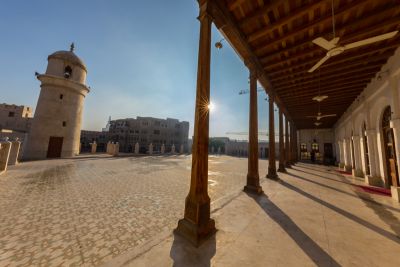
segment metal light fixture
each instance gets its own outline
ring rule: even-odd
[[[219,41],[215,43],[215,47],[219,50],[223,48],[223,46],[222,42],[226,40],[224,38]]]
[[[329,97],[326,95],[321,95],[323,96],[319,95],[312,98],[312,100],[319,102],[321,102]]]

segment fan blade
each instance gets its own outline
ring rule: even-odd
[[[329,50],[335,47],[335,44],[332,43],[333,39],[332,41],[329,41],[321,37],[317,37],[319,38],[314,39],[312,42],[317,45],[327,50]]]
[[[340,39],[339,37],[336,37],[330,41],[330,43],[336,46],[337,42],[338,43]]]
[[[345,45],[344,46],[345,49],[349,49],[361,46],[370,44],[376,42],[392,38],[393,37],[398,33],[398,31],[394,31],[392,32],[380,35],[366,39],[356,42]]]
[[[331,57],[327,55],[323,58],[310,69],[307,71],[310,73],[314,71],[319,67],[326,61]]]
[[[327,115],[324,115],[320,116],[321,118],[330,117],[334,117],[337,115],[335,114],[331,114]]]

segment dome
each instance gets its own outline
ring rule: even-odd
[[[86,71],[87,71],[85,63],[73,52],[71,51],[58,51],[48,56],[48,60],[53,59],[59,59],[68,61],[73,64],[79,65],[81,67]]]

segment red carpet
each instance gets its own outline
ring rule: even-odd
[[[366,186],[360,185],[354,185],[353,183],[353,187],[354,186],[362,191],[374,194],[382,195],[387,196],[391,196],[391,191],[388,189],[383,188],[379,187]]]
[[[340,170],[336,170],[338,173],[348,175],[352,175],[352,172],[349,172]]]

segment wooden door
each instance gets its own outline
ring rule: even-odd
[[[63,142],[63,137],[50,137],[49,142],[47,154],[47,158],[57,158],[61,157],[61,154]]]
[[[393,130],[390,126],[391,114],[391,109],[389,105],[385,110],[383,114],[382,124],[382,128],[384,140],[384,145],[386,161],[386,167],[388,176],[387,183],[388,188],[392,185],[397,187],[400,183],[397,171],[397,166],[395,146],[394,139]]]

